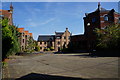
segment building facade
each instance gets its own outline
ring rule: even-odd
[[[40,47],[40,51],[43,51],[48,48],[53,47],[54,49],[54,41],[55,43],[54,38],[56,36],[52,35],[39,35],[38,40],[38,46]]]
[[[113,24],[120,23],[120,14],[116,12],[115,11],[114,9],[108,10],[105,9],[101,7],[100,3],[98,3],[98,7],[94,12],[90,13],[85,13],[85,17],[83,18],[84,20],[84,30],[85,30],[83,35],[75,35],[71,37],[71,42],[72,46],[78,45],[76,44],[80,43],[79,44],[78,46],[75,46],[82,50],[84,50],[83,48],[87,49],[85,50],[90,50],[94,49],[95,43],[96,43],[96,39],[95,32],[94,33],[95,28],[103,29],[107,26]],[[75,50],[78,49],[73,47],[73,50]]]
[[[19,38],[20,47],[21,51],[26,51],[24,50],[28,49],[29,43],[30,38],[33,42],[33,38],[32,33],[29,33],[29,31],[25,31],[24,28],[18,28],[18,33],[19,31],[20,35],[18,38]]]
[[[38,40],[38,46],[40,47],[40,51],[44,51],[45,49],[53,47],[51,48],[55,50],[55,51],[59,51],[64,48],[67,48],[70,41],[70,38],[71,34],[68,30],[68,28],[66,28],[65,32],[55,32],[55,35],[39,35]]]
[[[74,35],[72,36],[71,37],[70,44],[69,48],[71,48],[71,51],[76,52],[82,52],[86,51],[87,47],[87,40],[85,36],[83,35]]]

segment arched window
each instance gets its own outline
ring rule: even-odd
[[[105,21],[108,21],[108,15],[105,15],[104,18]]]

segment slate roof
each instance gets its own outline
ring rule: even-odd
[[[75,35],[71,36],[71,41],[77,41],[86,40],[86,37],[85,36],[80,34],[81,35]]]
[[[100,13],[106,12],[110,12],[111,10],[106,10],[106,9],[101,7],[100,3],[98,3],[98,8],[93,12],[92,13],[99,11],[100,11]],[[84,13],[87,15],[92,14],[90,13]],[[111,9],[113,10],[115,9]]]
[[[56,35],[54,36],[61,36],[65,33],[63,32],[55,32]]]
[[[53,41],[55,36],[53,35],[39,35],[37,42],[38,41],[47,41],[52,40]]]
[[[60,37],[65,33],[63,32],[55,32],[55,35],[39,35],[38,40],[37,39],[38,43],[40,41],[49,41],[50,40],[54,41],[55,39],[55,37]]]
[[[100,7],[99,9],[98,7],[96,11],[100,10],[98,11],[102,12],[109,12],[111,10],[106,10],[105,8]]]

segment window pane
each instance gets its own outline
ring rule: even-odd
[[[92,18],[92,22],[95,22],[96,20],[96,18]]]
[[[58,46],[60,43],[61,42],[58,42]]]
[[[42,44],[42,42],[39,43]]]
[[[108,16],[106,14],[104,17],[105,22],[106,21],[108,21]]]
[[[66,39],[66,36],[64,36],[64,39]]]

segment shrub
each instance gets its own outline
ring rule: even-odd
[[[50,50],[53,51],[54,49],[54,47],[50,47]]]
[[[40,51],[40,47],[38,46],[36,46],[35,49],[35,51]]]

